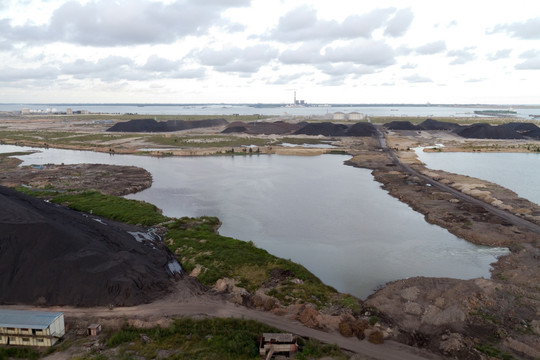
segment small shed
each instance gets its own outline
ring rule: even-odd
[[[87,329],[87,332],[88,336],[96,336],[100,334],[102,330],[102,328],[101,324],[90,324]]]
[[[65,327],[64,314],[61,312],[49,312],[0,309],[0,344],[7,345],[40,346],[53,346],[65,333]]]
[[[292,356],[298,351],[298,346],[296,337],[292,334],[288,333],[263,333],[260,344],[260,355],[267,359],[271,359],[275,355],[279,354],[283,355]]]

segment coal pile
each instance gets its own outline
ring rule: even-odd
[[[269,135],[273,134],[280,135],[284,135],[291,134],[307,124],[305,123],[289,123],[281,121],[277,121],[275,122],[249,122],[251,123],[235,122],[230,124],[226,127],[222,133],[244,133],[254,135]]]
[[[456,131],[462,128],[462,126],[458,124],[449,122],[444,122],[431,119],[426,119],[425,121],[420,124],[419,125],[420,128],[424,130],[443,130]]]
[[[422,130],[422,128],[418,126],[412,124],[411,122],[407,121],[393,121],[383,125],[389,130]]]
[[[514,130],[500,126],[492,126],[488,124],[484,123],[478,123],[466,127],[456,132],[459,136],[467,138],[490,139],[524,139],[524,136]]]
[[[218,119],[209,119],[193,121],[179,120],[157,121],[153,119],[136,119],[125,122],[117,123],[107,130],[110,132],[170,132],[201,128],[224,126],[229,123],[223,118]]]
[[[309,123],[300,129],[293,133],[296,135],[312,135],[335,136],[345,136],[348,129],[347,125],[340,124],[336,124],[329,122],[324,122],[322,123]]]
[[[370,123],[362,122],[358,122],[349,127],[346,132],[346,136],[367,137],[374,136],[378,133],[377,132],[376,128]]]
[[[149,302],[168,293],[181,270],[173,255],[163,243],[140,228],[101,219],[27,196],[5,187],[0,187],[0,280],[0,304],[31,304],[48,305],[103,306],[109,305],[128,306]]]

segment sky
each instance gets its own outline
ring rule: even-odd
[[[523,104],[540,104],[540,5],[537,0],[492,1],[362,0],[94,0],[0,0],[0,103],[292,103],[294,94],[308,103]]]

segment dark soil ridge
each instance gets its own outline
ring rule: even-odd
[[[418,125],[414,125],[408,121],[393,121],[383,125],[390,130],[411,130],[416,131],[429,130],[443,130],[450,131],[464,138],[489,139],[524,139],[529,138],[536,139],[540,139],[540,128],[534,124],[529,122],[514,122],[495,126],[485,123],[477,123],[467,126],[463,126],[458,124],[447,122],[443,122],[431,119],[427,119]]]
[[[107,130],[109,132],[170,132],[201,128],[224,126],[228,124],[226,120],[222,118],[216,119],[209,119],[193,121],[179,120],[157,121],[153,119],[136,119],[125,122],[117,123]]]
[[[368,137],[375,135],[376,131],[374,126],[370,123],[363,122],[359,122],[352,125],[338,124],[330,122],[314,123],[303,122],[294,124],[279,121],[277,122],[265,122],[247,123],[235,122],[228,125],[222,133],[231,133],[262,134],[269,135],[273,134],[278,135],[286,135],[339,136],[345,136]]]
[[[81,213],[22,194],[0,185],[0,282],[0,304],[70,305],[75,306],[105,306],[110,304],[128,306],[150,302],[168,293],[174,284],[174,278],[180,276],[177,272],[173,274],[168,265],[175,260],[174,256],[161,241],[149,238],[139,242],[127,231],[146,233],[142,228],[122,224]]]

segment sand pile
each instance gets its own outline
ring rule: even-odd
[[[0,282],[0,304],[35,304],[89,306],[108,305],[133,305],[148,302],[166,294],[174,283],[173,279],[179,276],[180,267],[165,245],[142,229],[97,218],[21,194],[5,187],[0,187]]]
[[[209,127],[224,126],[229,123],[223,118],[218,119],[210,119],[193,121],[177,120],[161,121],[159,122],[153,119],[138,119],[117,123],[107,130],[110,132],[169,132]]]

